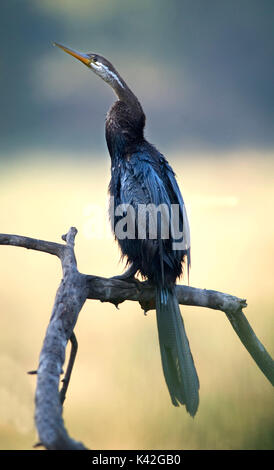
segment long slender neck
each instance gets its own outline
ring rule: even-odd
[[[107,114],[106,125],[106,139],[111,157],[115,159],[123,158],[130,153],[134,151],[136,144],[137,144],[144,139],[143,131],[145,124],[145,116],[142,107],[137,98],[129,88],[121,77],[117,76],[119,80],[112,81],[111,85],[118,98]]]
[[[135,119],[142,118],[143,114],[144,115],[142,107],[139,101],[135,95],[130,89],[120,75],[117,72],[117,78],[111,84],[112,87],[119,100],[119,101],[123,102],[127,105],[129,109],[131,109],[134,115]]]

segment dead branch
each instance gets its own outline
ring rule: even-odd
[[[65,428],[62,416],[62,407],[71,371],[67,371],[61,397],[59,391],[60,378],[64,362],[67,343],[73,336],[73,331],[82,307],[87,299],[95,299],[117,305],[127,300],[139,302],[143,310],[147,311],[155,308],[154,297],[154,286],[146,282],[132,282],[83,274],[78,271],[74,250],[74,242],[77,232],[76,228],[70,228],[69,232],[62,237],[64,244],[50,242],[17,235],[0,234],[0,245],[7,245],[18,246],[48,253],[57,256],[61,261],[63,273],[63,278],[57,292],[51,316],[40,355],[39,366],[37,372],[37,385],[35,399],[35,421],[41,443],[47,449],[85,449],[84,445],[71,438]],[[179,304],[210,308],[224,312],[241,341],[270,382],[274,385],[274,364],[272,359],[253,331],[242,311],[247,305],[246,300],[227,294],[212,290],[201,289],[177,284],[176,288]],[[73,361],[73,357],[70,366],[71,370]]]

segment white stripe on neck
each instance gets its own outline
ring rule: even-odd
[[[124,86],[118,76],[105,65],[101,63],[98,63],[98,66],[96,63],[95,66],[100,74],[100,72],[103,72],[102,75],[104,79],[112,77],[114,80],[110,80],[113,82],[114,81],[118,83],[123,89],[124,87]]]

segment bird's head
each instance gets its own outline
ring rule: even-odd
[[[121,89],[125,89],[125,84],[123,80],[115,69],[113,65],[106,59],[98,54],[92,53],[82,53],[67,47],[55,42],[54,45],[57,46],[83,63],[97,75],[110,85],[114,90]]]

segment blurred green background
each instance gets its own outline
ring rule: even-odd
[[[274,107],[273,84],[274,2],[265,0],[170,0],[107,0],[42,0],[3,0],[0,7],[0,81],[1,91],[0,122],[0,231],[56,241],[74,224],[78,229],[76,248],[79,271],[108,277],[123,271],[119,252],[106,221],[107,186],[109,178],[109,159],[104,138],[104,116],[115,98],[108,87],[79,63],[51,46],[53,40],[76,49],[103,54],[112,62],[141,101],[147,116],[146,137],[164,153],[176,171],[189,214],[192,238],[192,256],[191,285],[224,291],[247,299],[248,307],[245,312],[257,335],[273,356],[273,245]],[[79,350],[64,412],[65,421],[72,436],[94,449],[272,449],[274,438],[272,388],[245,350],[222,313],[204,309],[184,307],[182,311],[201,383],[201,401],[198,413],[193,421],[184,410],[172,408],[162,374],[154,311],[144,317],[138,306],[127,301],[119,308],[89,300],[82,310],[76,328]],[[35,377],[25,374],[36,367],[55,294],[62,275],[58,260],[48,255],[11,247],[0,247],[0,449],[29,449],[37,439],[33,421]]]

